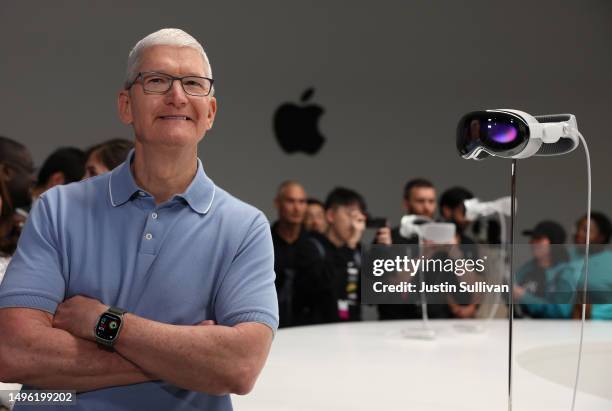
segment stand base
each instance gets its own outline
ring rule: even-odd
[[[485,325],[477,324],[455,324],[454,327],[456,330],[467,333],[481,333],[485,331],[486,329]]]

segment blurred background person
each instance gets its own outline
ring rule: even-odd
[[[81,180],[85,173],[85,166],[86,156],[83,151],[75,147],[61,147],[48,156],[39,171],[36,184],[32,191],[34,199],[38,198],[44,192],[57,185],[62,185]]]
[[[452,258],[457,259],[464,259],[466,258],[474,260],[478,259],[478,250],[474,241],[465,233],[471,222],[465,218],[465,207],[463,202],[475,197],[468,189],[461,187],[451,187],[443,192],[440,196],[439,207],[441,220],[447,222],[455,224],[455,239],[457,246],[452,249]],[[458,293],[454,296],[449,295],[448,300],[448,307],[437,306],[429,307],[430,315],[435,316],[437,308],[438,310],[439,318],[445,318],[447,312],[449,312],[451,317],[460,318],[474,318],[479,305],[475,303],[475,295],[463,293]],[[474,273],[468,273],[462,279],[475,282]],[[453,276],[449,279],[453,283],[458,283],[457,278]]]
[[[4,199],[5,207],[10,207],[14,210],[21,209],[27,210],[30,206],[32,201],[31,190],[34,183],[34,167],[32,158],[28,149],[20,143],[6,137],[0,136],[0,178],[4,183],[11,199]]]
[[[361,263],[360,242],[365,229],[366,213],[366,203],[362,196],[354,190],[338,186],[328,194],[325,203],[325,211],[328,227],[325,235],[314,232],[300,245],[298,257],[298,267],[295,284],[294,304],[294,317],[297,325],[313,324],[343,321],[357,321],[361,319],[360,273]]]
[[[1,283],[7,268],[10,260],[10,255],[9,257],[8,253],[4,253],[0,251],[0,283]],[[0,209],[2,209],[3,204],[2,199],[2,191],[4,191],[0,189]],[[2,183],[0,181],[0,188]]]
[[[404,187],[402,204],[404,209],[404,215],[412,215],[421,216],[433,220],[436,212],[436,191],[434,186],[429,180],[422,178],[417,178],[408,181]],[[381,238],[376,237],[375,244],[418,244],[418,238],[415,234],[408,238],[405,237],[400,234],[400,227],[396,226],[390,230],[390,243],[386,235]]]
[[[520,304],[529,304],[529,314],[535,317],[552,318],[581,318],[582,312],[584,273],[584,257],[586,238],[586,214],[576,222],[575,247],[570,253],[570,260],[565,264],[558,265],[552,271],[552,275],[546,277],[545,297],[538,297],[521,288],[515,289],[514,296]],[[609,219],[605,214],[596,211],[591,213],[591,226],[587,290],[589,294],[587,298],[586,319],[612,319],[612,307],[610,296],[612,292],[612,252],[608,246],[612,232],[612,225]]]
[[[433,220],[436,212],[436,191],[434,186],[429,180],[422,178],[415,178],[407,182],[404,187],[402,204],[404,209],[405,215],[416,215],[428,218]],[[418,301],[410,301],[406,300],[404,304],[382,304],[377,307],[379,319],[383,320],[406,319],[416,319],[422,317],[421,306]],[[407,244],[418,245],[419,240],[417,235],[413,235],[408,238],[401,235],[399,225],[389,231],[382,229],[377,233],[374,244]],[[411,252],[411,255],[416,255],[419,249],[415,247]],[[404,298],[414,298],[405,294]]]
[[[323,234],[327,231],[328,226],[325,215],[325,209],[324,205],[320,200],[313,198],[307,198],[307,207],[304,222],[304,228],[308,231],[313,231],[318,233]]]
[[[125,139],[118,138],[109,140],[89,148],[86,153],[85,175],[84,178],[88,178],[102,174],[112,170],[125,161],[129,152],[134,146],[132,141]]]
[[[32,158],[27,148],[16,141],[0,135],[0,196],[3,200],[0,215],[0,253],[5,256],[11,256],[15,251],[18,239],[27,214],[25,210],[29,209],[32,200],[31,191],[34,180],[34,170]]]
[[[612,222],[603,212],[593,211],[591,215],[590,240],[588,280],[587,290],[590,292],[587,301],[587,318],[612,320],[612,252],[609,245],[612,234]],[[577,245],[572,263],[576,268],[577,288],[579,292],[577,302],[582,302],[580,290],[584,289],[583,284],[582,264],[584,256],[587,233],[587,216],[583,215],[576,223],[575,241]],[[578,304],[573,308],[573,318],[581,318],[582,312],[582,306]]]
[[[604,213],[596,211],[591,212],[591,223],[589,240],[591,244],[596,245],[590,250],[592,251],[601,250],[607,248],[604,244],[609,244],[612,233],[612,225],[609,218]],[[587,226],[587,216],[585,213],[576,223],[575,243],[583,245],[586,244]]]
[[[301,184],[295,181],[285,181],[279,186],[274,202],[278,217],[271,227],[275,258],[275,268],[276,278],[275,282],[279,304],[279,327],[293,326],[292,313],[294,280],[296,267],[297,247],[306,235],[303,225],[307,207],[305,190]]]
[[[436,191],[434,186],[429,180],[422,178],[416,178],[407,182],[404,188],[403,195],[403,204],[405,215],[415,215],[425,217],[433,220],[436,212]],[[418,238],[415,234],[409,238],[404,237],[400,234],[399,225],[391,230],[391,239],[393,244],[418,244]]]
[[[472,222],[466,219],[466,211],[464,201],[475,197],[470,191],[463,187],[456,186],[446,190],[441,194],[439,202],[439,210],[442,220],[454,224],[456,231],[455,235],[457,247],[453,247],[453,258],[458,259],[469,259],[476,260],[478,257],[478,251],[474,240],[464,233]],[[458,293],[454,296],[449,296],[449,300],[448,307],[453,318],[473,318],[479,306],[474,301],[476,296],[463,293]],[[469,273],[462,279],[474,282],[476,279],[474,273]]]
[[[569,255],[564,245],[566,240],[566,232],[560,224],[554,221],[541,221],[532,229],[523,231],[523,235],[531,237],[529,241],[533,258],[518,269],[515,275],[515,296],[519,296],[521,304],[515,305],[516,316],[526,316],[536,318],[550,316],[554,314],[539,306],[534,306],[527,303],[534,297],[538,299],[547,299],[547,293],[553,289],[560,274],[559,266],[569,261]],[[549,286],[551,290],[547,290]]]
[[[0,284],[3,279],[11,257],[15,251],[21,230],[25,221],[25,215],[17,211],[28,209],[31,203],[31,190],[34,180],[34,170],[32,158],[27,148],[16,141],[0,135]],[[5,384],[0,382],[0,408],[5,407],[9,410],[9,390],[18,392],[21,388],[21,384]]]
[[[476,244],[465,232],[471,222],[466,219],[466,210],[463,201],[474,198],[474,196],[470,191],[463,187],[453,187],[444,191],[440,197],[439,204],[440,215],[443,220],[447,222],[452,222],[455,226],[457,239],[459,244]]]

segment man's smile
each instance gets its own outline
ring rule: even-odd
[[[164,116],[160,116],[157,118],[164,120],[192,120],[189,116],[179,115],[166,115]]]

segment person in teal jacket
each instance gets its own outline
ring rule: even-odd
[[[584,245],[586,241],[586,215],[577,221],[575,241],[577,246],[570,251],[570,261],[547,271],[546,278],[546,290],[543,296],[538,296],[524,289],[515,288],[515,297],[521,305],[527,305],[529,314],[534,317],[547,318],[568,318],[581,316],[580,306],[576,307],[575,303],[581,300],[581,292],[584,280],[583,274],[584,268]],[[587,289],[589,293],[588,300],[587,317],[591,319],[612,319],[612,272],[612,251],[608,246],[612,232],[612,223],[604,214],[597,212],[591,212],[591,223],[588,280]],[[518,282],[519,273],[517,273],[517,284]]]
[[[561,225],[553,221],[542,221],[531,230],[525,230],[523,234],[530,237],[531,251],[534,257],[525,264],[521,266],[515,275],[515,284],[514,295],[519,305],[515,306],[517,316],[524,316],[536,318],[567,318],[571,313],[573,307],[569,304],[549,304],[553,302],[563,302],[559,297],[564,294],[567,300],[567,293],[576,288],[573,274],[567,264],[569,260],[569,255],[564,245],[567,234]]]

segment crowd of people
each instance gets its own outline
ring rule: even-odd
[[[1,281],[11,256],[15,252],[21,231],[30,210],[39,197],[46,191],[55,186],[67,184],[108,172],[124,162],[128,153],[133,147],[133,143],[126,139],[111,139],[95,145],[85,150],[74,147],[63,147],[59,148],[49,155],[36,173],[31,154],[27,147],[15,140],[6,137],[0,136],[0,208],[0,281]]]
[[[360,284],[361,254],[363,237],[368,216],[365,198],[356,191],[342,187],[334,188],[324,201],[308,197],[303,186],[297,181],[285,181],[278,189],[274,203],[278,215],[271,227],[274,246],[276,281],[281,327],[342,321],[357,321],[362,319]],[[8,137],[0,137],[0,162],[2,173],[0,181],[0,281],[15,249],[29,210],[42,193],[57,185],[67,184],[108,172],[124,162],[134,143],[125,139],[111,139],[84,150],[74,147],[62,147],[50,154],[36,174],[28,148]],[[554,298],[559,289],[577,290],[582,267],[580,248],[557,247],[566,243],[567,235],[560,223],[542,220],[535,228],[523,232],[532,246],[533,258],[516,272],[514,295],[517,306],[516,315],[537,318],[569,318],[577,314],[574,306],[566,301],[555,303]],[[456,226],[456,242],[461,245],[464,253],[475,253],[477,243],[500,243],[499,224],[494,220],[467,221],[464,201],[475,197],[464,187],[450,187],[438,197],[435,186],[424,177],[407,181],[403,191],[404,214],[419,216],[432,220],[451,222]],[[601,291],[612,289],[612,253],[606,247],[612,234],[612,224],[605,214],[593,211],[591,230],[591,288]],[[431,304],[427,313],[430,318],[475,318],[479,306],[478,302]],[[422,317],[422,304],[412,301],[399,304],[382,304],[375,307],[379,319],[413,319]],[[418,244],[416,234],[406,237],[401,235],[399,226],[376,228],[374,244]],[[593,318],[612,318],[612,305],[594,304],[587,313]],[[586,240],[586,215],[576,222],[575,244],[584,244]]]
[[[308,197],[305,188],[297,181],[285,181],[278,189],[274,202],[278,215],[272,226],[275,255],[276,284],[280,311],[280,323],[282,327],[340,321],[358,321],[362,319],[362,309],[360,287],[361,251],[370,245],[362,242],[368,216],[365,199],[354,190],[338,187],[332,190],[324,201]],[[532,258],[516,271],[514,293],[516,316],[536,318],[570,318],[579,316],[578,304],[581,286],[584,248],[579,245],[586,243],[586,214],[577,220],[573,246],[566,244],[567,234],[559,222],[546,220],[521,233],[529,239]],[[454,223],[455,229],[455,242],[458,246],[462,257],[474,257],[478,252],[478,243],[499,244],[501,240],[500,226],[495,219],[470,221],[466,217],[465,201],[475,197],[467,188],[453,187],[446,190],[438,197],[435,186],[426,179],[418,178],[406,182],[403,193],[404,213],[429,220]],[[588,291],[599,291],[600,299],[598,303],[588,305],[587,317],[595,319],[612,319],[612,306],[606,293],[612,291],[612,252],[604,246],[609,243],[612,232],[612,224],[607,216],[599,212],[592,212],[590,239],[591,247]],[[462,301],[456,301],[449,295],[446,302],[428,305],[428,318],[475,318],[481,305],[476,297]],[[414,299],[395,304],[380,304],[375,308],[380,320],[421,318],[423,314],[420,302]],[[399,226],[376,228],[374,243],[385,245],[400,244],[417,245],[419,241],[416,233],[404,238]]]

